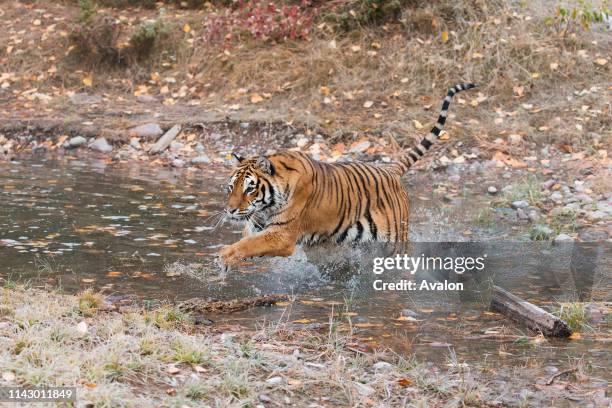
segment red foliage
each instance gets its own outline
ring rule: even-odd
[[[226,9],[221,13],[214,13],[208,16],[204,22],[204,32],[202,39],[209,43],[219,44],[225,47],[230,47],[234,38],[246,34],[255,40],[268,41],[279,41],[303,39],[307,39],[313,24],[313,14],[310,8],[311,0],[302,0],[300,4],[278,6],[273,3],[256,0],[238,0],[231,9]]]

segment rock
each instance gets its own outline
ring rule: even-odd
[[[297,147],[299,147],[301,148],[307,145],[309,141],[306,137],[301,137],[297,139],[296,143]]]
[[[141,149],[141,145],[139,139],[135,138],[132,138],[130,141],[130,147],[135,148],[133,149],[139,150]]]
[[[152,96],[148,95],[139,95],[138,97],[137,95],[137,100],[139,103],[148,104],[158,102],[156,98]]]
[[[108,153],[112,152],[113,148],[104,137],[99,137],[101,138],[98,138],[90,144],[89,143],[89,148],[92,150],[104,153]]]
[[[584,203],[590,203],[594,202],[593,197],[592,199],[589,195],[582,193],[574,196],[576,199]]]
[[[272,399],[266,394],[260,394],[259,397],[259,399],[261,402],[268,403],[272,402]]]
[[[197,143],[194,149],[196,153],[203,153],[205,150],[204,146],[200,143]]]
[[[366,151],[371,145],[372,144],[368,141],[363,141],[353,146],[349,151],[351,153],[362,153]]]
[[[449,181],[456,183],[460,181],[462,177],[457,174],[452,174],[454,175],[449,176]]]
[[[607,201],[598,201],[596,205],[597,206],[597,210],[600,211],[604,212],[608,214],[612,214],[612,205]]]
[[[171,163],[172,167],[180,168],[184,167],[185,163],[185,161],[180,159],[174,159]]]
[[[416,318],[419,317],[419,314],[410,309],[402,309],[401,313],[402,313],[403,316],[407,316]]]
[[[592,221],[598,221],[607,218],[607,214],[602,211],[597,210],[595,211],[587,212],[586,216],[588,217],[586,218]]]
[[[527,214],[522,208],[517,208],[516,211],[518,219],[523,220],[528,220],[529,218]]]
[[[130,133],[139,138],[152,139],[156,138],[162,135],[163,131],[160,126],[156,123],[149,123],[141,125],[135,127],[130,130]]]
[[[383,361],[379,361],[373,365],[374,370],[379,371],[388,371],[392,369],[393,369],[393,365],[387,362]]]
[[[87,139],[81,136],[77,136],[72,138],[68,141],[68,147],[71,148],[76,148],[81,146],[87,143]]]
[[[510,144],[514,145],[519,144],[523,141],[522,136],[517,134],[510,134],[508,137]]]
[[[275,376],[277,377],[273,377],[266,380],[266,384],[269,385],[278,385],[282,383],[283,382],[283,378],[279,376]]]
[[[207,156],[205,155],[201,155],[191,159],[190,162],[193,164],[209,164],[211,163],[211,159]]]
[[[604,314],[600,308],[596,305],[592,304],[588,304],[585,308],[590,322],[596,324],[600,323],[603,320]]]
[[[551,179],[546,181],[542,183],[541,182],[541,187],[546,190],[550,189],[555,183],[555,180]]]
[[[493,195],[498,193],[498,189],[494,186],[489,186],[487,190],[488,193]]]
[[[553,366],[548,366],[544,367],[544,371],[545,370],[547,374],[551,375],[555,374],[560,370],[557,367]]]
[[[591,228],[586,228],[580,231],[578,236],[581,241],[590,242],[598,241],[602,241],[608,239],[608,234],[606,231],[593,227],[589,227]]]
[[[564,233],[561,233],[555,237],[553,241],[557,244],[564,243],[573,242],[574,240],[572,237]]]
[[[170,143],[170,148],[173,150],[179,150],[183,148],[184,146],[184,144],[178,141],[174,141]]]
[[[511,203],[511,207],[514,209],[520,209],[524,208],[529,207],[529,203],[527,201],[523,200],[519,200]]]
[[[85,105],[94,104],[102,102],[102,97],[98,95],[90,95],[86,93],[73,93],[69,98],[71,103],[75,105]]]
[[[352,382],[355,387],[358,393],[362,396],[368,396],[374,393],[375,391],[373,388],[368,385],[363,384],[358,382]]]
[[[242,129],[248,129],[250,125],[250,123],[248,122],[243,122],[239,124]]]
[[[549,198],[553,201],[559,203],[563,200],[563,196],[560,192],[556,191],[549,196]]]
[[[541,216],[538,210],[534,209],[531,209],[527,214],[528,217],[531,222],[536,222],[540,220],[541,218]]]

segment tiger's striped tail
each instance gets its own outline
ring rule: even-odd
[[[452,99],[456,93],[476,87],[476,85],[472,83],[462,83],[450,88],[443,102],[442,108],[436,124],[431,130],[428,135],[423,138],[420,143],[413,147],[408,149],[404,155],[400,159],[398,164],[401,166],[402,174],[404,173],[428,151],[438,138],[444,127],[446,120],[449,107]]]

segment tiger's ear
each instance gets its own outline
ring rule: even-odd
[[[269,159],[264,156],[261,156],[257,158],[256,164],[261,170],[270,175],[274,175],[274,168],[272,164],[269,160]]]
[[[243,157],[235,153],[233,153],[231,154],[232,158],[232,164],[235,166],[239,165],[244,159]]]

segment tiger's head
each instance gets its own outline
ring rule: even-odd
[[[239,221],[248,220],[255,214],[265,216],[266,212],[276,208],[280,204],[278,188],[274,184],[275,168],[269,159],[263,156],[248,158],[243,158],[236,154],[232,154],[235,163],[235,167],[230,176],[227,184],[228,194],[225,211],[227,216],[230,220]]]

